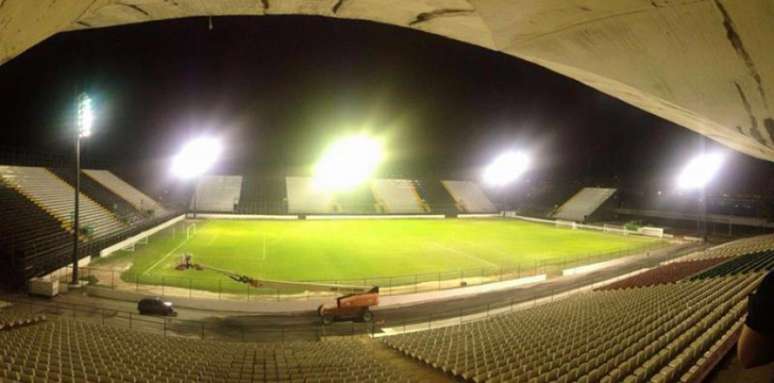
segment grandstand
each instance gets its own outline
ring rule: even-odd
[[[452,197],[454,199],[455,205],[460,212],[471,213],[493,213],[498,210],[488,198],[478,184],[470,181],[457,181],[443,180],[442,183],[444,187]]]
[[[243,178],[239,201],[236,212],[240,214],[288,214],[286,182],[284,178],[274,177],[265,177],[259,174],[245,174]]]
[[[239,204],[243,180],[242,176],[205,175],[201,177],[196,185],[196,189],[191,204],[191,208],[198,211],[224,213],[233,213]]]
[[[431,210],[418,194],[416,189],[414,181],[409,180],[391,179],[377,179],[370,182],[375,201],[381,206],[383,212],[387,213],[408,214],[418,214],[427,213]]]
[[[60,222],[66,229],[71,230],[73,223],[74,188],[45,168],[9,166],[2,166],[0,170],[0,175],[7,184],[14,188]],[[96,238],[106,236],[125,227],[118,217],[81,192],[80,198],[81,204],[81,227],[90,228],[94,231],[89,236]]]
[[[73,210],[75,189],[72,185],[74,176],[65,169],[21,166],[0,166],[0,256],[0,263],[6,276],[0,281],[5,286],[22,286],[27,279],[47,275],[65,266],[72,261],[72,238]],[[168,211],[147,197],[137,205],[154,206],[155,213],[149,216],[145,210],[141,210],[124,197],[128,195],[136,197],[140,192],[107,171],[85,171],[84,174],[99,174],[98,178],[81,177],[80,210],[81,232],[78,237],[81,244],[79,258],[92,255],[124,238],[135,234],[170,217],[174,212]],[[96,180],[109,181],[116,189]],[[123,194],[113,193],[119,186]]]
[[[592,216],[605,202],[614,195],[617,189],[607,188],[601,188],[585,187],[578,192],[563,204],[559,208],[553,215],[554,218],[571,221],[580,222],[586,222],[588,218]]]
[[[149,212],[153,215],[158,216],[162,216],[168,213],[161,204],[149,197],[141,191],[113,174],[109,171],[105,170],[93,170],[83,170],[83,173],[90,177],[118,196],[126,201],[140,211]]]
[[[311,213],[324,214],[337,212],[337,206],[335,202],[333,193],[319,188],[314,184],[314,180],[309,177],[287,177],[286,180],[287,189],[288,213]]]

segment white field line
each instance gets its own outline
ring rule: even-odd
[[[208,242],[206,246],[211,246],[214,241],[219,237],[220,233],[218,232],[214,234]]]
[[[494,263],[471,254],[452,248],[442,245],[436,242],[431,242],[430,244],[439,248],[473,259],[480,261],[494,267],[501,267]]]
[[[265,232],[262,237],[262,256],[261,260],[264,261],[265,261],[266,257],[266,237]]]
[[[149,268],[144,271],[141,275],[145,275],[146,274],[156,267],[165,260],[168,256],[172,254],[184,245],[190,240],[188,238],[183,241],[177,246],[176,247],[166,254]]]

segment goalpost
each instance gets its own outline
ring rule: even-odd
[[[197,231],[197,226],[195,222],[194,223],[188,224],[185,229],[186,229],[186,240],[190,240],[191,239],[196,235]]]

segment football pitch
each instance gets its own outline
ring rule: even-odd
[[[416,280],[435,279],[442,273],[461,273],[482,270],[491,271],[520,268],[526,272],[548,264],[570,264],[590,259],[611,258],[656,245],[658,240],[647,238],[568,229],[514,220],[498,219],[386,219],[382,220],[295,220],[291,221],[235,220],[214,220],[196,221],[196,233],[187,237],[185,228],[190,222],[181,223],[152,236],[147,245],[137,245],[135,252],[126,252],[97,262],[96,267],[122,261],[128,268],[120,276],[127,283],[158,284],[214,291],[244,291],[242,286],[211,270],[195,270],[177,271],[175,267],[186,252],[192,254],[193,262],[258,278],[291,281],[350,281],[398,276],[416,275],[395,284],[412,283]]]

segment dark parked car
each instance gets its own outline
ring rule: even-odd
[[[140,314],[145,315],[177,316],[177,312],[174,310],[172,302],[164,301],[157,297],[155,298],[147,298],[141,299],[138,303],[138,310]]]

